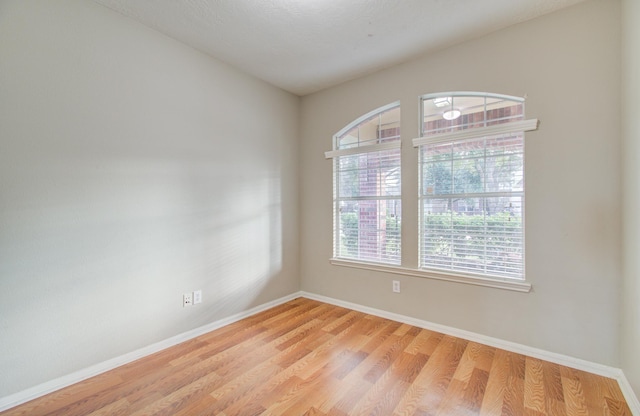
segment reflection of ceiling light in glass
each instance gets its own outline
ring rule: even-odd
[[[446,111],[443,114],[443,118],[447,120],[453,120],[458,118],[461,114],[460,110],[454,109]]]
[[[439,108],[446,107],[452,104],[449,97],[440,97],[433,99],[433,101],[434,105]]]

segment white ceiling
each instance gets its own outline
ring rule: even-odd
[[[475,37],[578,3],[584,0],[93,0],[257,77],[298,95],[305,95]]]

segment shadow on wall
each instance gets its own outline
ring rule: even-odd
[[[201,273],[206,279],[204,290],[214,297],[215,301],[207,310],[209,321],[218,317],[222,311],[243,311],[253,306],[270,280],[281,272],[283,259],[281,180],[279,172],[266,172],[258,175],[244,175],[240,172],[232,181],[233,189],[223,195],[209,195],[214,200],[216,209],[204,214],[200,224],[200,239],[202,240]]]
[[[0,397],[152,344],[242,311],[282,295],[280,283],[290,283],[290,277],[283,273],[283,222],[280,168],[260,167],[255,163],[171,158],[110,158],[103,156],[72,157],[48,154],[23,164],[15,159],[0,166],[0,326],[2,333],[0,341]],[[203,303],[189,310],[182,309],[181,294],[198,289],[203,290]]]

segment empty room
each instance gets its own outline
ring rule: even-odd
[[[640,2],[636,0],[352,0],[0,0],[0,415],[640,415],[640,79]]]

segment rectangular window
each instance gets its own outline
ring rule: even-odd
[[[420,267],[493,278],[524,279],[524,131],[537,127],[537,120],[525,121],[523,101],[514,97],[454,96],[445,97],[423,97],[422,137],[414,140],[414,145],[419,146],[419,167],[420,181],[419,198],[420,234],[419,249]]]
[[[421,267],[515,278],[522,278],[524,270],[523,185],[523,144],[522,133],[498,137],[488,137],[420,146],[422,181],[420,200],[421,204],[422,243],[420,249]]]

